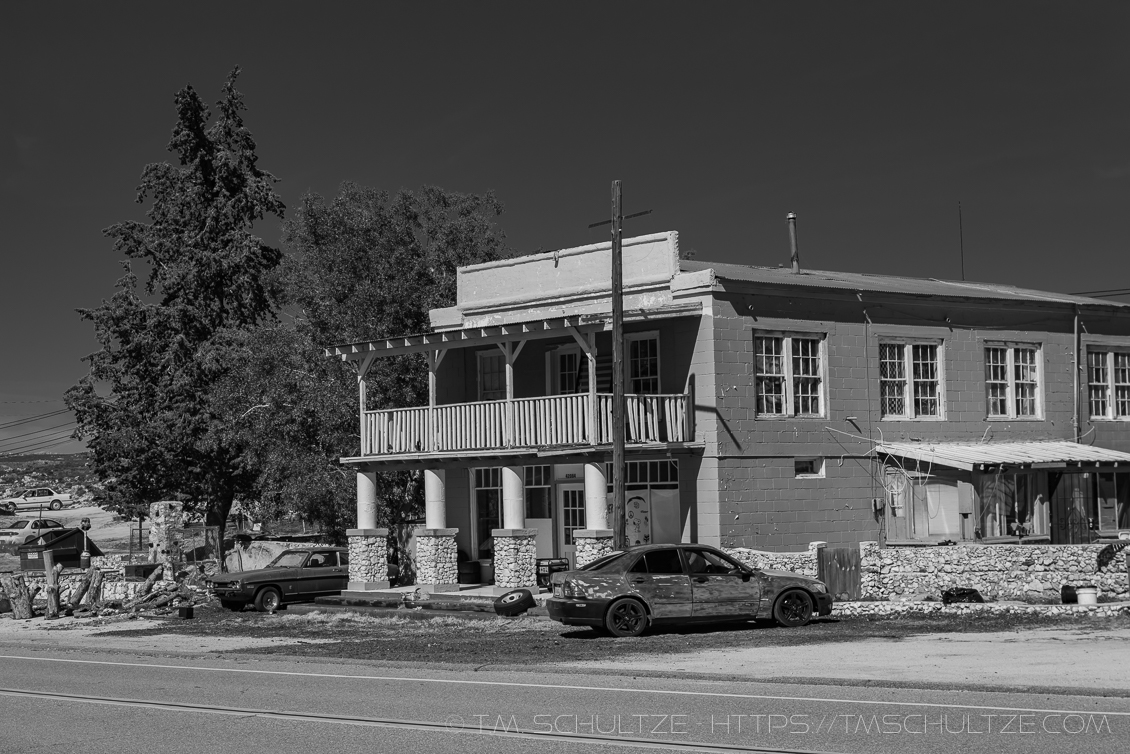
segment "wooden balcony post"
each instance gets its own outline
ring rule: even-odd
[[[367,408],[367,384],[365,378],[375,358],[375,353],[371,353],[360,362],[356,362],[359,397],[359,417],[360,447],[362,456],[372,454],[372,439],[369,432],[366,414]]]
[[[580,347],[587,359],[588,375],[588,396],[589,408],[586,419],[589,444],[598,444],[599,426],[599,410],[597,394],[596,361],[597,354],[596,335],[592,332],[582,333],[577,328],[570,326],[568,330]]]
[[[426,355],[429,372],[428,386],[429,390],[429,403],[426,422],[426,436],[423,451],[432,452],[436,450],[436,442],[435,407],[437,403],[437,371],[447,351],[442,349],[435,351],[427,351]]]
[[[505,435],[504,442],[507,447],[513,447],[515,436],[514,385],[514,363],[527,341],[519,341],[515,343],[509,342],[497,344],[504,354],[506,365],[506,388]]]

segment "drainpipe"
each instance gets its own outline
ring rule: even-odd
[[[799,273],[800,269],[797,234],[796,217],[796,213],[788,213],[787,218],[789,229],[792,273]]]
[[[1077,444],[1080,441],[1079,402],[1080,380],[1080,373],[1081,365],[1079,361],[1080,351],[1080,329],[1079,310],[1077,304],[1074,308],[1074,337],[1073,341],[1074,357],[1073,383],[1074,387],[1073,396],[1073,413],[1072,422],[1074,433],[1074,440]]]

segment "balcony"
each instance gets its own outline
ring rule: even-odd
[[[612,442],[612,394],[597,393],[594,412],[590,393],[454,404],[363,412],[362,455],[366,456],[508,449],[607,445]],[[630,395],[626,395],[626,443],[631,444],[683,443],[693,440],[686,394]]]

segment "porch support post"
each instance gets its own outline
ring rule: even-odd
[[[426,469],[424,473],[425,501],[425,517],[427,529],[446,529],[446,512],[445,473],[444,469]]]
[[[503,525],[505,529],[525,529],[525,511],[523,466],[504,466],[502,470]]]
[[[588,377],[589,409],[587,418],[589,443],[593,445],[599,444],[599,420],[596,375],[596,357],[597,353],[595,333],[591,332],[582,333],[576,327],[569,327],[568,329],[587,359]]]
[[[346,530],[349,558],[349,575],[346,591],[370,591],[389,588],[387,572],[387,547],[388,529],[376,527],[376,476],[374,472],[357,472],[357,528]]]
[[[446,504],[445,471],[441,469],[425,469],[424,474],[425,510],[425,528],[415,529],[417,583],[422,590],[433,592],[450,592],[458,590],[457,553],[455,536],[458,529],[446,527]]]
[[[356,523],[358,529],[376,529],[376,510],[377,506],[376,489],[376,472],[357,472],[357,492]]]
[[[585,463],[585,529],[574,531],[573,536],[576,547],[576,567],[580,567],[613,551],[613,533],[608,527],[607,481],[603,462]]]

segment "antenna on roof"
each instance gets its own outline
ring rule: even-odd
[[[964,261],[963,238],[962,213],[961,202],[958,200],[959,230],[959,243],[961,272],[961,279],[964,283],[965,279]]]

